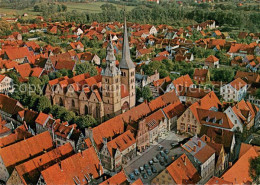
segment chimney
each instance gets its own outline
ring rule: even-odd
[[[200,149],[201,145],[201,141],[198,141],[198,146]]]
[[[193,151],[196,152],[196,146],[194,144],[193,149]]]

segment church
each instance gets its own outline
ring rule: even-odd
[[[124,22],[124,33],[122,53],[122,58],[117,68],[116,63],[116,58],[114,54],[114,49],[111,37],[106,50],[106,67],[102,71],[100,75],[90,77],[88,73],[75,76],[71,78],[65,77],[49,81],[49,82],[46,88],[45,94],[51,101],[53,105],[57,105],[64,106],[68,110],[73,111],[79,115],[83,115],[88,114],[97,119],[101,119],[105,116],[112,115],[117,115],[134,107],[136,102],[135,77],[135,65],[132,60],[130,54],[126,21]]]

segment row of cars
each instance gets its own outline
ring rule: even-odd
[[[168,149],[164,149],[164,151],[162,146],[158,146],[160,147],[158,148],[160,151],[156,156],[149,161],[148,160],[148,164],[144,164],[144,165],[139,167],[139,169],[134,169],[134,171],[128,175],[131,180],[133,180],[137,179],[141,175],[143,179],[148,179],[148,176],[152,176],[154,174],[158,172],[158,168],[157,169],[155,164],[157,163],[161,165],[161,166],[165,166],[169,161],[169,157],[166,155],[169,154],[169,150]],[[158,164],[157,166],[158,167]]]

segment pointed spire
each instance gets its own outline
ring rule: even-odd
[[[116,58],[114,54],[114,49],[112,41],[112,38],[110,34],[110,39],[108,43],[107,49],[105,50],[107,51],[106,56],[106,68],[102,70],[101,74],[105,76],[111,76],[120,75],[121,72],[120,71],[116,66]]]
[[[128,36],[127,29],[126,19],[125,18],[124,27],[124,36],[122,52],[122,59],[119,65],[120,68],[126,69],[130,69],[135,68],[135,66],[131,59],[130,52],[129,44],[128,40]]]
[[[106,48],[107,53],[106,57],[106,61],[110,63],[114,63],[116,60],[116,58],[114,54],[114,47],[113,46],[111,34],[110,35],[110,39],[108,43],[107,50]]]

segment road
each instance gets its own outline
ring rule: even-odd
[[[156,168],[158,172],[150,176],[148,176],[148,179],[143,179],[142,175],[137,176],[139,177],[135,176],[137,180],[140,176],[144,184],[149,183],[150,185],[150,181],[163,170],[165,169],[165,166],[167,166],[173,161],[172,157],[180,156],[183,152],[183,148],[182,150],[180,147],[172,149],[171,144],[172,143],[177,143],[185,138],[172,132],[171,132],[164,136],[164,138],[159,139],[158,143],[153,143],[155,144],[151,145],[149,149],[142,153],[138,153],[137,157],[135,158],[123,168],[128,178],[130,173],[133,173],[134,169],[139,169],[139,167],[145,165],[143,164],[148,164],[149,161],[159,153],[159,145],[163,146],[165,150],[166,149],[167,149],[171,152],[168,155],[169,159],[168,164],[163,166],[162,165],[158,163],[154,163],[154,167]],[[134,180],[132,181],[129,179],[132,183]]]

